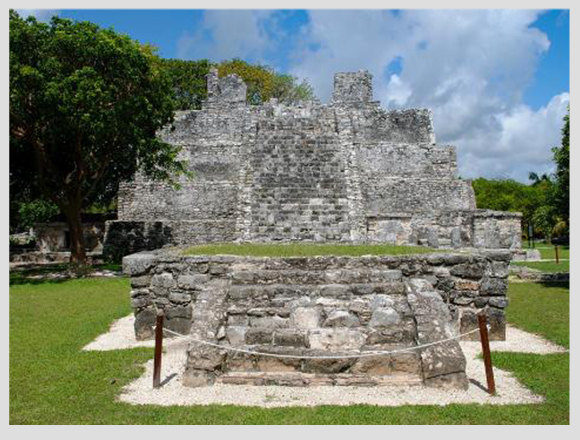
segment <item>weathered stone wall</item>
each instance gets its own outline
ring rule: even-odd
[[[370,215],[367,220],[367,241],[381,242],[401,245],[406,244],[421,245],[436,248],[460,248],[469,247],[506,249],[515,250],[520,248],[521,242],[519,233],[521,214],[482,210],[440,210],[435,205],[431,211],[419,211],[414,213],[396,212],[385,215]]]
[[[406,256],[356,257],[266,258],[223,256],[182,256],[177,249],[130,255],[124,259],[124,271],[131,276],[132,300],[136,318],[135,331],[139,339],[151,338],[157,309],[164,309],[167,328],[206,341],[253,350],[300,355],[314,355],[410,347],[442,339],[477,328],[476,312],[484,308],[491,322],[491,339],[504,339],[507,280],[510,251],[467,254],[427,254]],[[422,382],[435,386],[465,386],[464,359],[457,343],[451,343],[437,349],[407,352],[391,357],[338,360],[283,360],[236,354],[191,343],[186,377],[190,385],[208,384],[216,380],[229,383],[330,384],[377,384]]]
[[[187,160],[195,178],[182,180],[180,190],[136,176],[134,181],[122,184],[119,193],[119,221],[110,225],[109,230],[138,228],[138,222],[162,222],[170,231],[168,244],[207,241],[383,241],[410,244],[429,242],[434,247],[455,247],[520,248],[519,216],[476,211],[474,194],[470,181],[457,179],[456,153],[453,147],[436,145],[431,111],[418,109],[385,111],[372,98],[372,76],[366,71],[336,74],[333,98],[329,106],[314,102],[285,105],[273,100],[263,105],[250,106],[245,103],[246,86],[237,76],[218,78],[215,70],[208,75],[208,100],[199,111],[180,112],[177,116],[174,130],[166,129],[159,135],[166,141],[183,147],[181,158]],[[120,250],[122,244],[107,237],[106,242]],[[135,235],[147,235],[145,231],[135,231]],[[114,237],[123,238],[127,233],[118,233]]]
[[[41,253],[67,251],[70,249],[70,240],[69,227],[66,222],[48,222],[46,223],[36,223],[34,227],[37,248]],[[83,222],[83,232],[85,249],[90,252],[100,252],[103,248],[103,241],[105,233],[105,223],[102,221],[98,222]]]

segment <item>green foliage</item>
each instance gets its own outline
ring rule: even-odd
[[[554,190],[551,196],[551,203],[560,219],[567,225],[569,225],[569,195],[570,191],[569,184],[570,165],[569,138],[570,130],[569,126],[570,118],[568,107],[568,113],[564,118],[565,123],[562,129],[562,142],[560,147],[556,147],[552,149],[553,153],[553,158],[557,168],[555,174]]]
[[[19,223],[21,227],[26,229],[31,227],[36,223],[47,222],[52,217],[53,217],[59,213],[58,207],[53,203],[40,199],[21,203],[18,211],[19,217]]]
[[[175,95],[176,107],[179,110],[197,109],[201,108],[201,104],[207,97],[206,77],[212,65],[208,60],[190,61],[175,59],[162,59],[161,61],[163,68],[170,76],[173,90]]]
[[[138,168],[151,178],[174,182],[175,175],[186,172],[185,164],[177,160],[179,148],[161,141],[156,135],[158,130],[173,121],[174,103],[171,81],[151,49],[109,29],[102,29],[90,22],[78,22],[54,17],[49,24],[37,22],[33,17],[22,19],[15,11],[10,10],[10,152],[16,160],[11,160],[11,185],[32,186],[60,209],[69,222],[73,255],[84,261],[80,220],[80,210],[95,203],[107,205],[116,195],[120,181],[131,179]],[[28,176],[34,176],[30,181],[24,180]]]
[[[227,60],[214,65],[207,60],[199,60],[195,61],[171,59],[163,59],[160,64],[170,77],[175,96],[176,108],[180,110],[200,109],[202,103],[207,97],[206,77],[211,67],[217,67],[220,78],[234,73],[241,77],[248,87],[247,100],[249,104],[260,104],[266,102],[271,98],[275,98],[284,103],[291,103],[315,99],[313,88],[305,81],[299,82],[294,76],[278,73],[269,66],[251,64],[239,59]]]
[[[550,235],[555,222],[548,212],[542,212],[548,204],[548,195],[553,184],[546,175],[537,180],[530,186],[510,179],[492,179],[478,178],[473,181],[473,187],[475,192],[477,207],[481,209],[489,209],[522,213],[522,232],[527,237],[528,225],[532,225],[534,229],[534,236],[538,237]]]

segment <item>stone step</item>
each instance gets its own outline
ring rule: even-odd
[[[232,273],[232,284],[255,284],[256,282],[260,284],[334,284],[339,285],[344,284],[377,283],[401,281],[403,273],[399,270],[359,269],[344,269],[328,271],[323,270],[293,269],[288,269],[274,270],[270,269],[254,270],[235,269]]]
[[[404,287],[399,280],[384,282],[373,282],[342,284],[283,284],[273,283],[265,285],[263,284],[232,284],[228,292],[228,298],[232,301],[251,299],[268,299],[281,306],[285,306],[286,302],[301,297],[336,297],[374,295],[401,295],[405,293]],[[320,302],[315,305],[335,305],[350,306],[350,304],[343,303],[339,300],[331,298],[328,303]]]
[[[216,382],[226,384],[253,385],[272,385],[295,386],[397,386],[422,385],[422,379],[420,375],[412,374],[404,374],[377,376],[345,374],[324,375],[319,373],[265,372],[230,372],[217,377]]]

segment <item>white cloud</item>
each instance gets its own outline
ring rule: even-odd
[[[293,49],[289,56],[290,73],[309,80],[322,100],[327,102],[332,92],[334,72],[367,69],[374,75],[375,99],[379,99],[386,108],[411,107],[426,107],[433,110],[437,141],[457,146],[460,174],[465,177],[510,177],[525,181],[529,171],[546,172],[552,169],[550,147],[559,144],[561,128],[569,97],[566,93],[556,96],[542,108],[534,110],[523,104],[523,93],[532,83],[539,58],[551,46],[547,36],[538,29],[529,27],[541,12],[520,10],[463,10],[459,11],[411,10],[394,13],[389,11],[363,10],[349,11],[318,10],[309,12],[309,22],[294,35]],[[267,12],[245,11],[211,11],[206,14],[203,25],[196,33],[184,37],[180,43],[180,55],[188,54],[197,58],[203,56],[218,60],[235,56],[268,61],[268,54],[280,47],[289,35],[275,35],[265,30],[274,20]],[[393,72],[387,67],[396,59],[402,67]]]
[[[496,116],[497,130],[486,137],[484,135],[465,138],[463,145],[464,154],[459,157],[459,165],[463,175],[472,177],[487,174],[491,176],[510,178],[526,181],[531,170],[539,174],[553,172],[555,167],[552,161],[552,155],[551,148],[561,144],[561,130],[569,101],[569,93],[563,93],[552,98],[548,104],[536,111],[525,105],[518,105],[506,113],[502,113]]]
[[[205,58],[215,61],[220,61],[236,57],[248,59],[261,59],[264,53],[272,44],[265,30],[264,22],[272,12],[268,11],[234,10],[229,11],[209,10],[204,12],[203,23],[193,34],[184,34],[178,42],[178,58]]]
[[[25,18],[29,16],[34,16],[38,20],[44,22],[48,22],[53,16],[58,15],[59,11],[50,9],[16,9],[19,15]]]

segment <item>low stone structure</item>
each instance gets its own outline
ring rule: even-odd
[[[194,176],[192,180],[182,179],[179,191],[165,184],[150,181],[139,175],[119,187],[118,220],[108,224],[105,252],[117,256],[170,244],[175,245],[221,241],[306,241],[377,242],[451,248],[467,247],[517,249],[521,247],[520,214],[477,209],[471,182],[457,177],[456,153],[453,146],[436,144],[431,112],[425,109],[385,110],[372,97],[372,76],[366,71],[335,74],[333,99],[328,105],[312,102],[285,105],[272,100],[262,105],[246,105],[246,85],[235,74],[219,79],[214,69],[208,76],[208,99],[201,110],[181,112],[176,118],[174,129],[166,129],[160,135],[165,141],[182,147],[181,158],[187,160]]]
[[[491,323],[491,339],[505,339],[505,315],[508,268],[511,255],[510,251],[484,251],[472,253],[422,254],[403,256],[259,258],[235,256],[184,256],[178,248],[133,254],[124,258],[124,271],[131,276],[132,302],[136,316],[135,329],[138,339],[152,338],[157,309],[164,309],[167,329],[204,341],[255,351],[300,356],[326,356],[408,348],[448,338],[477,328],[476,312],[484,309]],[[395,355],[354,359],[278,359],[232,352],[194,342],[189,347],[185,378],[189,385],[206,385],[214,382],[235,383],[301,385],[327,384],[374,385],[401,383],[423,383],[427,385],[465,388],[467,384],[464,372],[465,360],[456,340],[424,349],[400,352]]]

